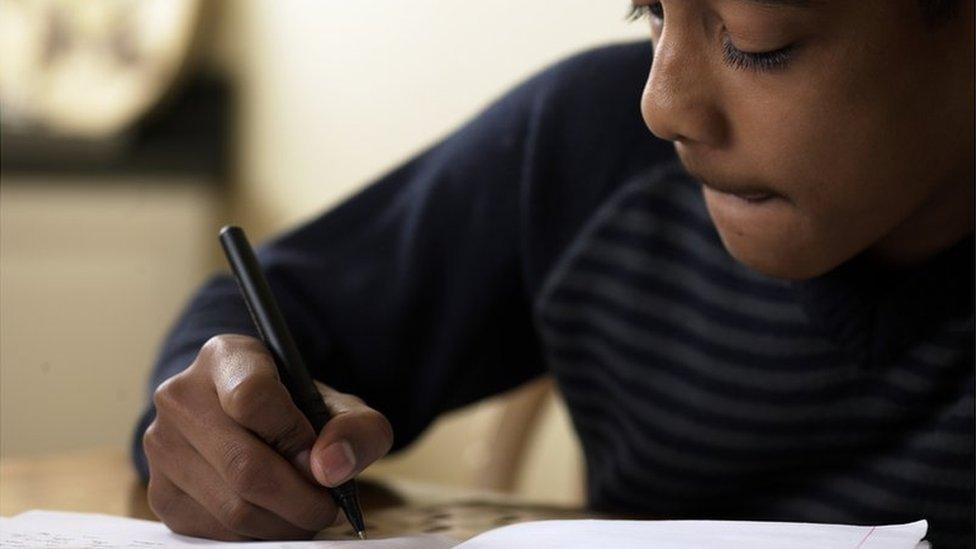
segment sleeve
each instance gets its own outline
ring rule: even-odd
[[[360,397],[390,418],[396,437],[395,450],[413,441],[438,414],[522,383],[543,372],[543,362],[533,326],[524,277],[523,195],[532,147],[528,144],[535,95],[547,76],[545,72],[502,98],[460,129],[386,175],[343,204],[258,248],[258,257],[309,368],[317,379]],[[224,333],[255,334],[232,277],[222,273],[205,284],[185,308],[166,338],[148,384],[150,392],[163,381],[187,367],[207,338]],[[144,480],[148,475],[140,438],[155,414],[150,399],[133,439],[133,459]]]

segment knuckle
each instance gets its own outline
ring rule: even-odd
[[[150,508],[154,514],[168,525],[172,526],[171,522],[177,521],[179,506],[175,504],[177,500],[177,495],[174,491],[161,488],[160,483],[157,479],[151,477],[147,489],[147,501]]]
[[[229,416],[239,423],[249,425],[253,424],[260,414],[269,413],[269,391],[274,390],[270,385],[268,377],[250,375],[241,380],[228,391],[224,400],[225,404],[225,410]]]
[[[253,337],[236,334],[219,334],[208,339],[202,346],[198,356],[207,359],[219,359],[222,357],[230,355],[239,350],[254,351],[260,352],[264,355],[264,349],[261,343]]]
[[[254,524],[258,518],[255,507],[240,498],[235,497],[231,497],[220,503],[219,508],[219,519],[222,524],[229,529],[235,532],[242,533],[246,531],[250,525]]]
[[[153,401],[158,413],[165,413],[178,407],[182,401],[185,395],[185,382],[182,374],[177,374],[167,379],[157,387],[153,394]]]
[[[226,479],[234,491],[246,497],[251,497],[265,493],[273,489],[273,484],[268,481],[264,468],[254,453],[239,445],[234,444],[226,451]]]
[[[225,334],[211,336],[201,347],[199,354],[200,357],[208,358],[211,357],[218,357],[224,355],[232,344],[233,336]]]
[[[165,522],[168,515],[169,500],[171,500],[172,496],[163,492],[158,487],[158,482],[151,476],[147,488],[147,501],[150,508],[156,516]]]
[[[160,428],[159,421],[152,421],[143,434],[142,439],[142,445],[144,453],[148,459],[152,461],[160,456],[165,447],[161,440]]]

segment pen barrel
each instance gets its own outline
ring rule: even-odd
[[[275,300],[254,253],[242,229],[234,226],[226,226],[220,232],[220,241],[253,321],[262,340],[272,355],[281,381],[299,409],[311,423],[316,433],[320,432],[331,416],[308,371]],[[362,537],[365,527],[354,480],[350,480],[328,491],[343,510],[352,526]]]
[[[316,390],[308,391],[298,387],[288,387],[288,381],[283,381],[297,407],[310,422],[316,434],[320,433],[326,424],[332,418],[324,402],[321,394]]]
[[[272,355],[281,381],[288,391],[299,410],[309,419],[316,433],[320,432],[331,416],[308,371],[295,343],[252,249],[242,229],[235,226],[227,226],[220,231],[220,241],[239,286],[248,310],[262,340]]]

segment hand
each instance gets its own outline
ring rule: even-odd
[[[190,367],[162,383],[154,394],[156,417],[142,438],[150,472],[148,503],[159,518],[176,533],[225,540],[260,539],[306,539],[337,521],[337,508],[325,487],[341,484],[390,451],[393,439],[392,428],[384,416],[353,396],[320,385],[332,418],[317,436],[279,381],[272,357],[260,341],[247,336],[221,335],[207,341]]]

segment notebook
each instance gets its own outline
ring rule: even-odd
[[[668,549],[687,548],[770,549],[792,548],[799,549],[919,549],[929,545],[922,541],[928,529],[925,520],[900,525],[864,526],[763,522],[666,520],[658,521],[608,520],[549,520],[520,523],[493,529],[462,542],[441,534],[413,534],[405,536],[389,536],[367,540],[321,540],[301,542],[254,542],[238,543],[218,542],[177,535],[161,523],[106,515],[47,511],[30,511],[11,518],[0,518],[0,548],[132,549],[220,547],[231,549],[277,548],[290,549],[368,549],[379,548],[402,549],[530,549],[570,549],[595,547]]]

